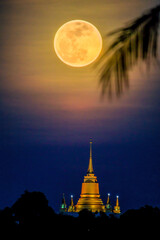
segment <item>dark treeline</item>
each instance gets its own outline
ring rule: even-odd
[[[68,215],[56,214],[52,208],[48,205],[48,201],[43,193],[39,192],[26,192],[13,204],[11,208],[7,207],[3,210],[0,211],[0,234],[6,237],[0,239],[7,239],[8,236],[24,239],[27,237],[37,239],[42,236],[45,239],[51,239],[58,238],[54,236],[68,236],[75,239],[76,237],[85,236],[103,236],[103,238],[109,238],[116,239],[116,237],[122,237],[129,240],[132,236],[138,239],[151,236],[151,239],[157,239],[160,229],[160,209],[156,207],[146,206],[136,210],[129,210],[122,214],[118,218],[113,215],[107,216],[105,213],[95,214],[86,210],[81,211],[77,217],[70,216]]]

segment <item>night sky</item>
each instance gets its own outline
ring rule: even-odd
[[[45,0],[0,0],[0,145],[0,209],[13,204],[25,190],[32,191],[40,191],[44,193],[54,210],[58,211],[64,192],[68,206],[70,202],[70,195],[73,194],[75,205],[79,197],[84,176],[87,172],[89,157],[89,145],[90,137],[93,137],[93,165],[94,171],[100,185],[100,195],[105,205],[107,200],[107,193],[111,193],[111,204],[115,205],[116,195],[119,195],[120,206],[122,211],[132,208],[138,208],[145,205],[160,206],[160,80],[160,72],[158,64],[154,64],[148,72],[145,65],[139,65],[130,72],[130,88],[119,98],[113,98],[111,102],[107,97],[102,100],[98,83],[98,74],[93,64],[82,68],[74,68],[66,65],[57,58],[53,48],[53,38],[59,27],[66,22],[75,19],[82,19],[90,22],[98,28],[103,38],[109,32],[122,26],[127,22],[139,16],[146,10],[157,5],[159,0],[137,0],[133,1],[123,0]],[[107,46],[107,37],[103,44]]]

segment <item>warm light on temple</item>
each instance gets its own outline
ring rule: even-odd
[[[76,212],[78,212],[84,209],[87,209],[93,212],[105,212],[105,206],[102,201],[100,197],[99,190],[99,183],[97,182],[97,178],[94,174],[93,172],[92,155],[92,139],[90,139],[90,153],[89,164],[86,177],[85,175],[84,178],[84,182],[82,183],[81,194],[76,206]]]
[[[114,214],[119,214],[121,213],[119,203],[119,197],[117,194],[116,199],[116,205],[113,211],[110,201],[110,193],[108,193],[107,201],[106,205],[104,205],[100,197],[99,188],[99,183],[97,182],[97,178],[94,174],[93,168],[92,157],[92,139],[90,139],[90,148],[89,163],[87,173],[85,177],[84,175],[84,180],[82,184],[80,197],[76,205],[74,205],[73,199],[73,195],[70,195],[71,199],[69,204],[68,211],[66,206],[64,194],[63,193],[63,198],[60,210],[62,212],[79,212],[82,210],[86,209],[93,212],[106,212],[107,214],[116,213]]]

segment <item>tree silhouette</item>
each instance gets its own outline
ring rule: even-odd
[[[18,223],[19,234],[23,234],[24,237],[28,236],[28,237],[32,235],[32,238],[36,236],[37,239],[37,237],[48,236],[51,232],[51,230],[54,231],[55,213],[52,208],[48,206],[48,201],[46,197],[43,193],[34,191],[35,192],[31,192],[25,191],[25,193],[21,195],[21,196],[13,205],[11,209],[12,209],[12,213],[16,222]]]
[[[130,22],[123,27],[112,32],[106,35],[115,37],[110,46],[106,50],[102,56],[97,63],[100,68],[100,77],[99,81],[103,97],[106,93],[110,97],[115,93],[117,97],[122,94],[124,89],[129,87],[129,71],[134,66],[141,60],[150,65],[151,59],[157,59],[158,45],[158,30],[160,22],[160,5],[158,5],[141,16]]]
[[[12,207],[13,214],[14,214],[16,219],[18,220],[20,224],[32,224],[32,222],[35,222],[35,219],[40,219],[44,218],[45,219],[50,209],[48,205],[48,201],[43,193],[39,192],[31,192],[25,191],[25,193],[21,195],[21,197],[16,201]]]
[[[86,209],[79,212],[79,216],[71,216],[67,213],[63,214],[56,214],[48,205],[48,201],[43,193],[39,192],[26,192],[13,204],[11,208],[6,208],[0,211],[0,233],[2,239],[8,239],[16,237],[16,239],[40,239],[38,238],[50,239],[66,237],[78,237],[76,236],[84,238],[84,236],[92,237],[96,236],[116,239],[122,237],[126,239],[133,237],[137,238],[138,237],[144,239],[151,235],[151,239],[156,239],[159,233],[160,209],[156,207],[147,206],[136,209],[129,210],[125,212],[117,218],[115,214],[107,216],[105,213],[96,214],[91,212]]]

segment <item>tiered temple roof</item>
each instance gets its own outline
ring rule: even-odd
[[[95,212],[99,212],[114,213],[119,214],[121,213],[119,204],[118,195],[116,201],[116,205],[113,211],[110,201],[110,194],[108,194],[107,202],[106,207],[103,203],[100,197],[99,190],[99,183],[97,182],[97,178],[94,174],[92,159],[92,138],[90,141],[90,152],[89,163],[87,173],[85,177],[84,175],[84,180],[82,184],[80,197],[76,205],[74,207],[73,199],[73,195],[71,195],[71,202],[69,207],[68,210],[66,205],[64,195],[63,196],[62,204],[60,210],[60,212],[78,212],[84,209],[91,210],[89,211]]]

